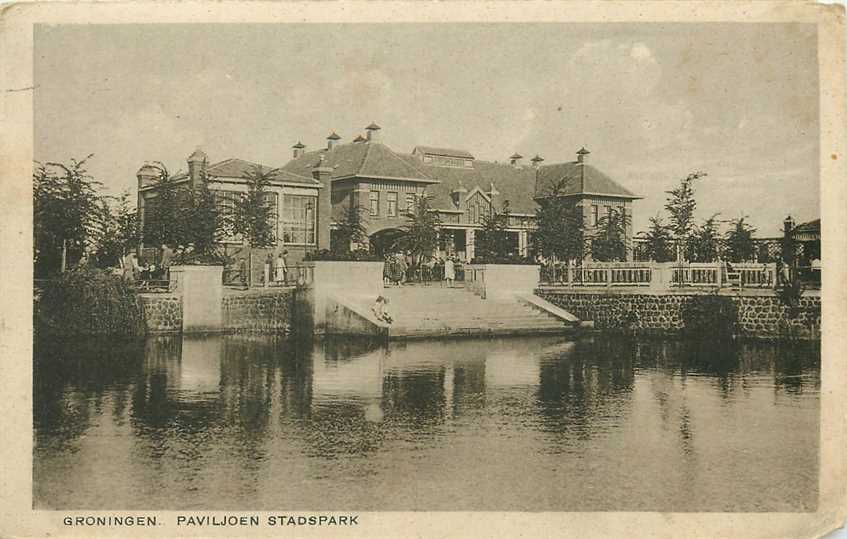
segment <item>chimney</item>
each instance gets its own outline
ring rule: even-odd
[[[138,188],[140,189],[154,184],[161,174],[161,170],[156,166],[149,164],[144,164],[138,171],[136,175],[138,182]]]
[[[293,150],[293,159],[296,159],[304,155],[305,151],[305,145],[301,143],[303,142],[298,141],[295,145],[292,146]]]
[[[537,154],[531,159],[532,167],[536,169],[540,167],[542,162],[544,161],[544,158]]]
[[[381,137],[380,130],[381,132],[381,127],[374,123],[372,123],[365,128],[367,133],[367,140],[370,142],[375,142],[377,143],[381,142]]]
[[[521,161],[523,157],[523,156],[516,152],[509,158],[510,160],[511,165],[515,167],[519,167],[521,165]]]
[[[316,221],[317,241],[316,250],[324,249],[328,249],[330,245],[331,197],[331,177],[333,169],[327,165],[322,154],[319,161],[312,169],[312,175],[315,180],[319,182],[321,186],[317,200],[317,208],[315,208],[317,218]]]
[[[189,177],[192,188],[198,188],[204,179],[207,162],[207,156],[201,149],[197,148],[188,158]]]
[[[336,142],[342,138],[339,135],[333,131],[327,138],[327,150],[332,150],[334,147],[338,142]]]
[[[585,147],[583,147],[578,151],[577,152],[577,162],[581,163],[585,163],[587,160],[587,158],[590,153]]]

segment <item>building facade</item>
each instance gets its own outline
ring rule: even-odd
[[[554,196],[564,197],[582,212],[588,234],[605,214],[614,208],[628,214],[627,240],[631,240],[632,201],[640,198],[588,163],[589,152],[582,148],[573,162],[546,164],[538,154],[525,164],[522,155],[515,153],[504,163],[476,159],[470,151],[417,145],[410,153],[397,152],[382,142],[382,127],[372,123],[349,144],[333,131],[322,148],[310,151],[300,142],[294,145],[291,160],[277,169],[233,158],[206,166],[206,156],[197,150],[188,160],[189,172],[176,179],[194,184],[204,177],[223,204],[247,190],[245,174],[256,167],[273,173],[272,191],[276,197],[278,242],[274,250],[287,249],[296,259],[310,250],[329,249],[333,227],[353,209],[363,217],[371,248],[378,252],[389,247],[402,233],[407,222],[406,215],[418,197],[426,195],[441,224],[439,254],[453,254],[468,261],[475,257],[475,236],[483,228],[486,217],[508,206],[509,218],[507,225],[515,256],[531,255],[531,241],[539,198]],[[150,180],[159,171],[147,164],[139,172],[139,213],[143,222],[144,209],[155,199],[155,183]]]

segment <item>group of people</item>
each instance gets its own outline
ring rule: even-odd
[[[168,281],[170,269],[175,260],[184,258],[194,252],[194,247],[191,243],[186,247],[179,245],[175,251],[164,243],[161,247],[158,262],[147,260],[141,263],[133,250],[128,251],[118,260],[118,266],[115,271],[131,282],[157,280]]]
[[[283,249],[275,258],[270,252],[266,256],[262,265],[263,270],[261,283],[263,287],[276,286],[287,286],[289,282],[288,251]],[[242,288],[247,288],[249,280],[249,271],[247,258],[242,256],[238,261],[230,278],[225,278],[225,282],[229,284],[240,284]]]
[[[266,257],[263,268],[263,286],[267,287],[274,283],[278,286],[286,286],[288,279],[288,267],[287,260],[288,250],[282,250],[275,259],[269,252]]]
[[[412,254],[392,253],[384,256],[383,278],[385,285],[402,286],[403,283],[411,282],[416,280],[421,281],[442,280],[446,281],[448,287],[453,287],[456,279],[457,267],[461,264],[455,255],[449,255],[443,258],[439,256],[429,258],[416,265]]]

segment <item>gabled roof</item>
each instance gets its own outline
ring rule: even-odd
[[[341,138],[337,133],[333,131],[327,138],[329,140],[340,140]]]
[[[474,156],[469,152],[465,150],[433,147],[427,146],[416,146],[413,151],[413,153],[421,153],[427,155],[431,155],[469,159],[474,159]]]
[[[557,196],[590,195],[596,195],[628,199],[638,199],[643,197],[634,194],[594,167],[585,163],[572,162],[539,166],[535,188],[535,197],[543,197],[552,195],[558,186]]]
[[[492,183],[499,194],[494,197],[494,205],[499,211],[504,201],[509,200],[510,212],[534,214],[536,210],[536,204],[533,198],[533,189],[535,181],[535,170],[531,168],[518,167],[508,164],[502,164],[478,160],[474,161],[473,168],[451,167],[441,167],[433,165],[422,164],[417,157],[409,154],[397,154],[410,162],[416,164],[439,183],[427,187],[427,193],[431,196],[430,203],[433,209],[456,211],[451,194],[459,190],[460,184],[468,193],[462,196],[462,201],[478,187],[481,191],[487,193]]]
[[[243,178],[257,169],[263,174],[269,174],[269,180],[283,183],[309,185],[309,186],[320,185],[311,175],[307,176],[300,175],[283,170],[279,168],[275,169],[269,166],[235,158],[231,158],[208,166],[206,170],[209,177],[216,178]],[[174,181],[187,178],[187,173],[181,173],[173,177]]]
[[[404,159],[384,145],[373,141],[366,143],[352,143],[337,145],[331,150],[323,149],[306,153],[302,156],[288,162],[282,169],[302,176],[311,175],[311,171],[320,161],[320,157],[325,158],[322,166],[334,169],[330,179],[334,180],[351,177],[388,178],[433,183],[433,178],[424,171],[417,160]]]
[[[792,232],[797,233],[811,233],[815,232],[820,233],[820,219],[816,219],[811,221],[799,224],[795,226]]]

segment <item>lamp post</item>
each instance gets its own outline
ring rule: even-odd
[[[307,201],[306,204],[305,209],[304,238],[306,243],[304,255],[308,254],[311,243],[309,240],[309,227],[312,222],[313,224],[313,206],[312,201]],[[313,225],[312,230],[315,235],[317,235],[317,231]]]

